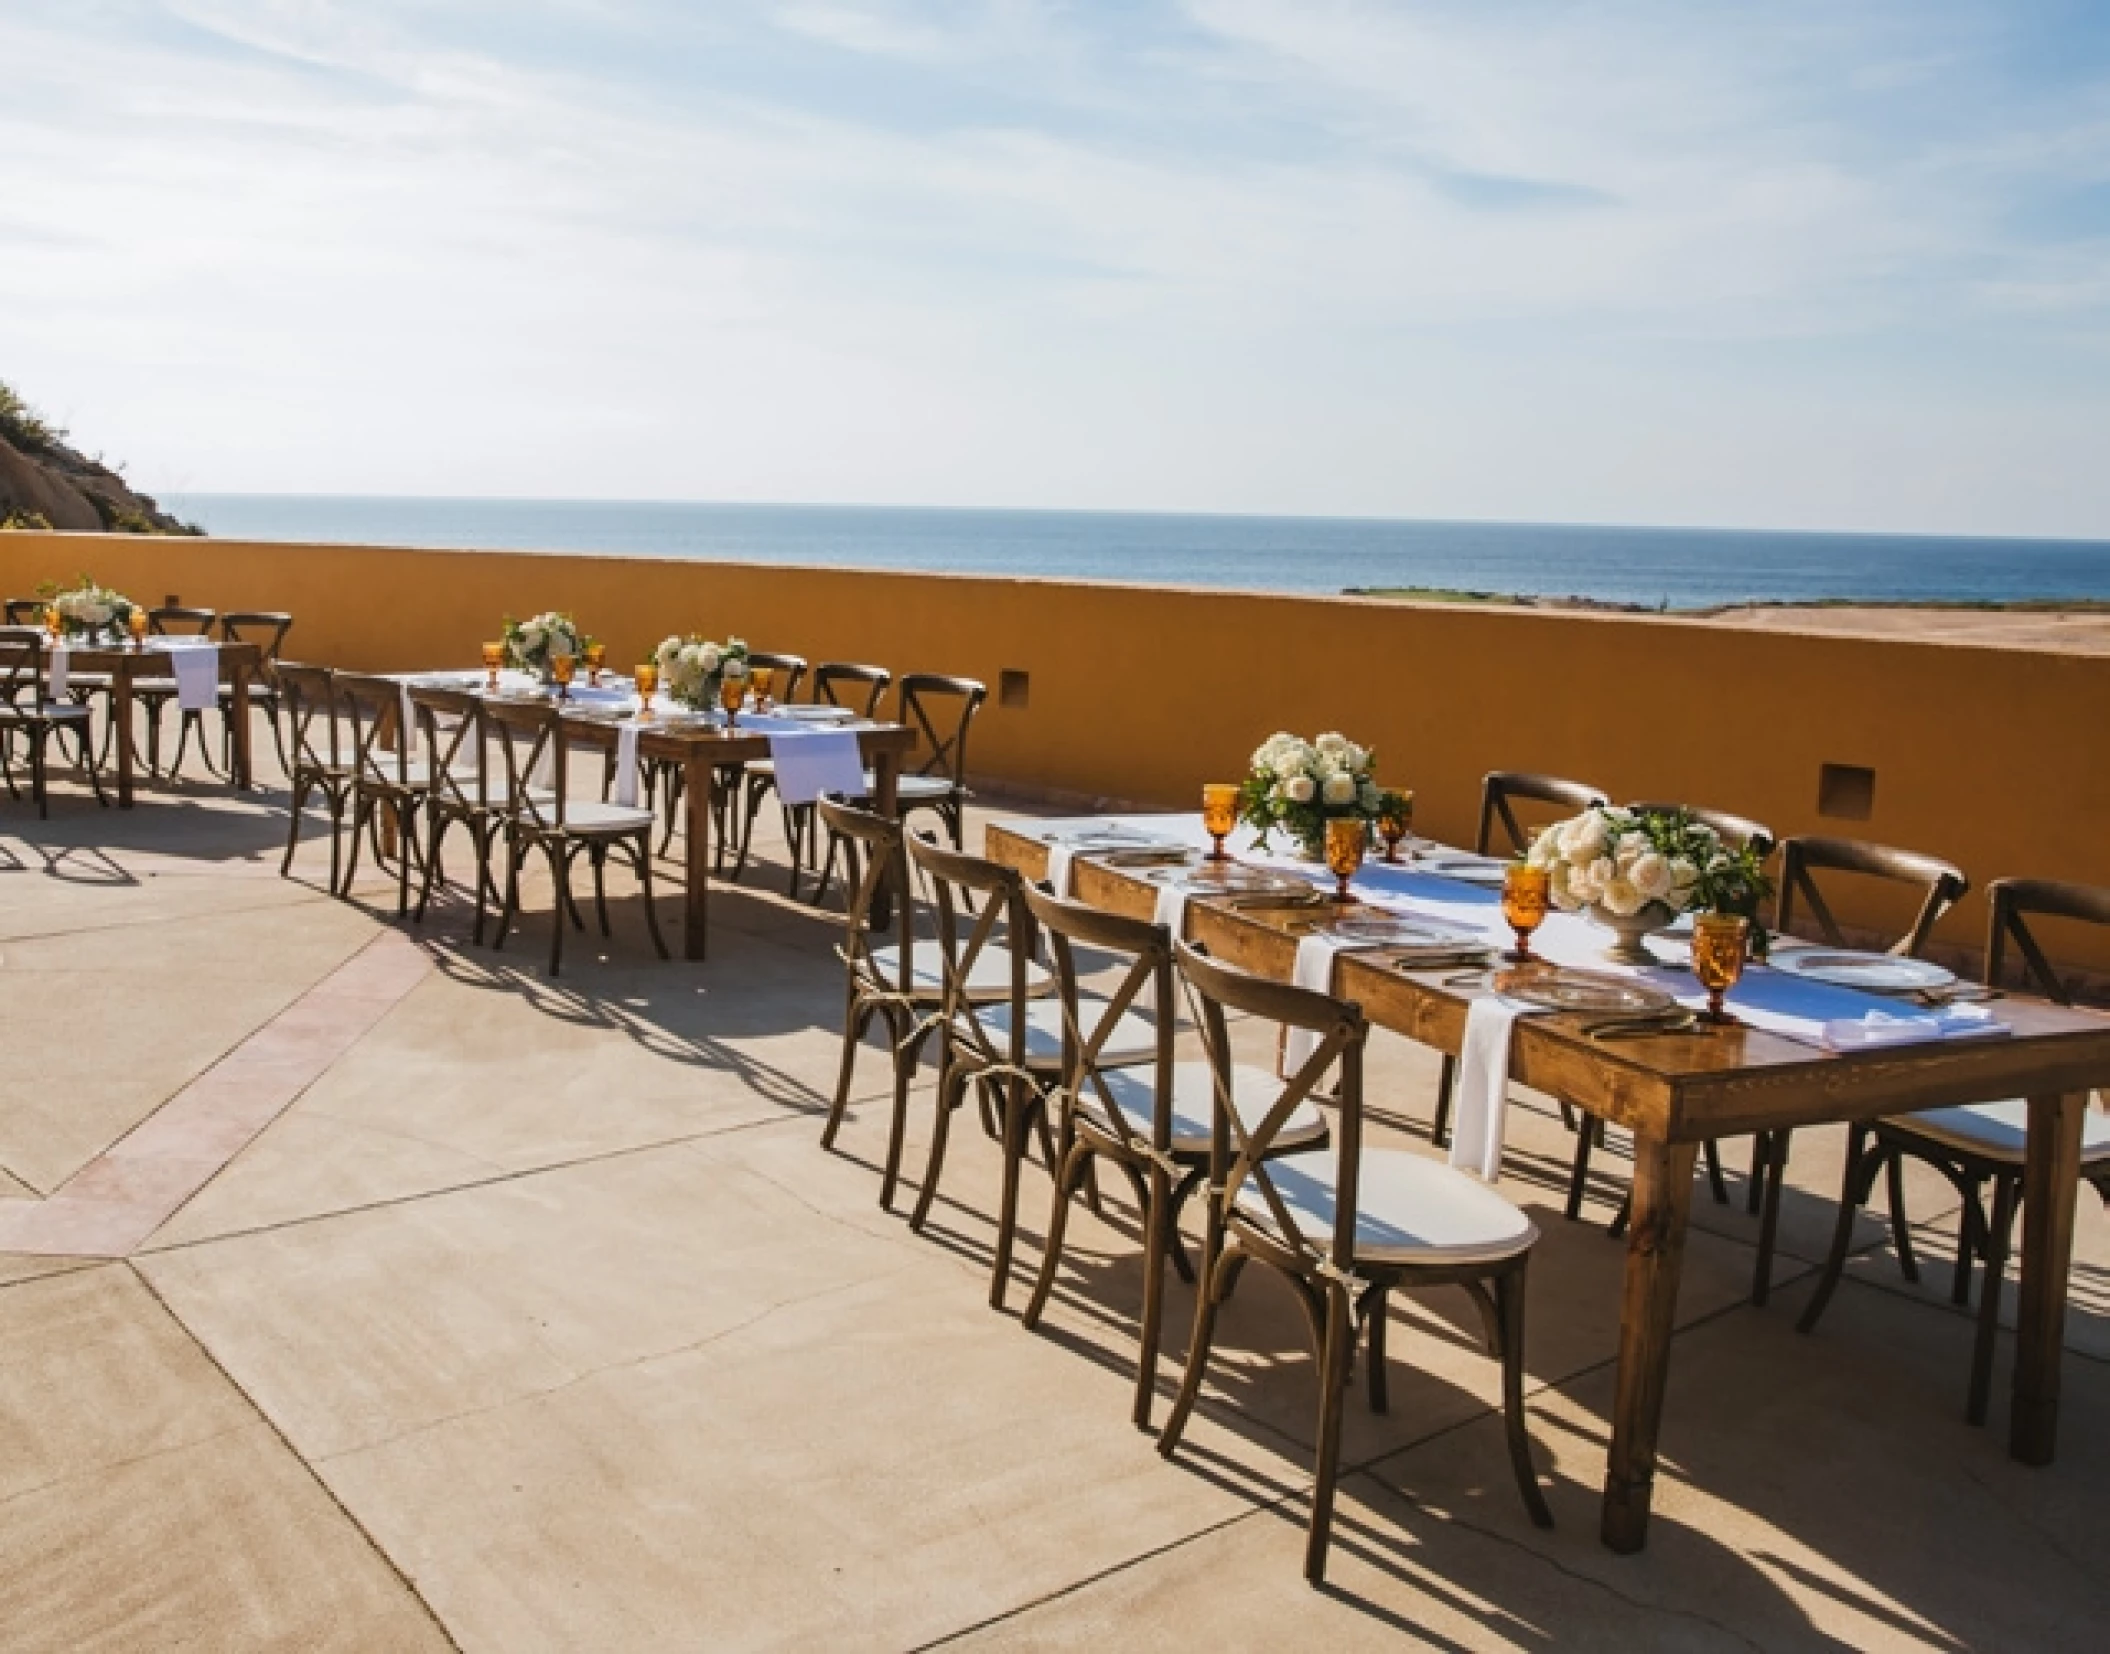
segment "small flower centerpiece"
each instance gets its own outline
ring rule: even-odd
[[[693,635],[667,637],[654,653],[660,675],[660,683],[670,697],[681,704],[699,711],[717,707],[724,682],[745,679],[748,674],[748,646],[736,637],[721,643]]]
[[[72,641],[90,642],[123,638],[137,604],[115,591],[102,586],[84,573],[68,588],[61,589],[54,581],[39,587],[38,595],[58,614],[63,635]]]
[[[553,681],[551,662],[558,656],[579,657],[590,640],[567,613],[551,611],[539,614],[525,621],[517,621],[507,615],[502,623],[506,665],[537,674],[546,683]]]
[[[1330,732],[1309,741],[1287,733],[1275,734],[1252,755],[1250,773],[1240,789],[1239,816],[1257,832],[1261,848],[1265,850],[1270,832],[1278,827],[1288,832],[1308,859],[1320,860],[1324,855],[1327,820],[1342,817],[1373,818],[1383,796],[1374,781],[1374,754],[1339,734]]]
[[[1525,853],[1526,864],[1547,869],[1551,899],[1564,911],[1584,913],[1617,938],[1604,957],[1615,962],[1642,965],[1660,963],[1643,946],[1646,936],[1669,925],[1683,912],[1698,910],[1741,914],[1753,920],[1771,886],[1758,857],[1748,846],[1731,849],[1713,828],[1692,819],[1686,811],[1639,811],[1599,806],[1544,830]]]

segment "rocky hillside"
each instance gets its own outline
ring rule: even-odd
[[[41,420],[4,382],[0,382],[0,529],[21,528],[195,535],[201,531],[163,511],[151,497],[133,491],[116,471],[79,453],[64,440],[66,434]]]

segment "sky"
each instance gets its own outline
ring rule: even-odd
[[[1513,0],[356,0],[0,0],[0,376],[148,489],[1065,507],[2110,537],[2110,5],[2100,0]]]

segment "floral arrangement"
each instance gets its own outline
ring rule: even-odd
[[[1548,869],[1550,894],[1556,905],[1568,912],[1594,908],[1620,919],[1636,918],[1660,908],[1660,923],[1693,909],[1745,915],[1756,925],[1772,886],[1759,858],[1749,846],[1732,849],[1713,828],[1692,819],[1686,811],[1639,811],[1599,806],[1544,830],[1527,850],[1526,864]]]
[[[1327,819],[1354,815],[1368,820],[1376,814],[1382,795],[1374,780],[1374,754],[1338,733],[1328,732],[1311,741],[1279,731],[1253,753],[1249,775],[1240,789],[1239,817],[1255,830],[1264,850],[1271,830],[1283,827],[1310,855],[1322,854]]]
[[[695,636],[668,636],[654,652],[662,686],[675,701],[696,709],[709,709],[718,705],[721,684],[728,678],[739,680],[748,676],[748,646],[738,638],[728,638],[723,644]]]
[[[82,574],[71,588],[62,589],[50,581],[39,587],[37,594],[58,612],[63,633],[70,638],[94,638],[108,632],[122,632],[127,629],[131,615],[137,606],[130,599]]]
[[[525,621],[516,621],[510,616],[504,617],[502,634],[507,664],[519,669],[547,675],[553,658],[566,655],[577,658],[590,640],[569,614],[551,611],[539,614]]]

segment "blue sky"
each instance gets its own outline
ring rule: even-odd
[[[362,0],[8,0],[0,14],[0,373],[153,488],[1153,508],[2110,536],[2110,5],[1971,0],[1777,4],[948,0]]]

